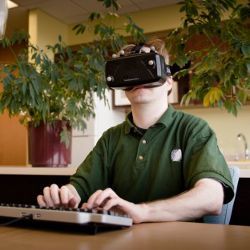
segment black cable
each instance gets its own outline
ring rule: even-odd
[[[7,226],[23,220],[30,219],[32,219],[32,214],[27,214],[29,215],[25,215],[21,217],[13,219],[7,222],[3,223],[0,224],[0,227],[5,226]]]

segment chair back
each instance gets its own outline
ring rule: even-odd
[[[240,171],[238,167],[236,166],[230,166],[229,169],[231,174],[232,180],[234,187],[234,192],[235,194],[232,200],[228,203],[223,205],[221,214],[217,215],[208,215],[203,217],[203,221],[204,223],[217,224],[229,224],[230,222],[231,217],[234,203],[236,195],[237,188],[240,174]]]

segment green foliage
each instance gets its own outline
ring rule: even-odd
[[[236,116],[238,109],[248,100],[250,93],[250,37],[249,26],[250,4],[241,5],[235,0],[222,0],[216,1],[206,0],[202,1],[194,0],[184,0],[179,11],[184,13],[185,17],[181,26],[171,32],[166,41],[171,57],[171,61],[182,67],[191,60],[191,65],[189,70],[179,72],[179,76],[190,73],[190,91],[183,97],[182,104],[188,104],[193,100],[201,100],[205,106],[215,106],[224,107]],[[201,38],[203,46],[195,46]],[[225,19],[226,14],[230,16]],[[190,40],[192,44],[190,47]]]
[[[72,48],[65,46],[60,36],[59,41],[54,46],[48,45],[46,49],[56,55],[56,62],[48,57],[48,55],[38,48],[31,45],[21,53],[17,55],[17,60],[15,64],[2,65],[2,69],[4,73],[3,79],[1,79],[4,88],[0,95],[0,111],[2,112],[6,109],[8,109],[10,116],[21,115],[21,122],[25,124],[31,121],[34,125],[38,125],[42,122],[52,122],[56,120],[68,120],[71,126],[83,129],[86,127],[85,120],[94,114],[94,102],[93,95],[95,92],[100,99],[105,99],[105,91],[106,87],[104,77],[104,67],[105,61],[101,49],[91,46],[82,46],[78,51],[73,51]],[[12,44],[12,40],[5,38],[2,43]],[[28,51],[31,58],[31,62],[28,62]]]
[[[65,120],[69,121],[71,127],[83,130],[86,126],[86,119],[94,115],[94,93],[107,104],[105,95],[106,85],[104,71],[106,58],[110,55],[112,51],[118,51],[125,43],[125,37],[118,32],[122,29],[129,36],[133,37],[136,41],[140,41],[144,39],[143,31],[128,16],[128,23],[121,27],[116,28],[105,23],[107,17],[118,18],[116,14],[109,12],[108,14],[92,13],[89,18],[90,25],[77,24],[74,28],[75,34],[83,34],[91,25],[94,20],[94,33],[96,38],[92,43],[80,45],[77,49],[73,49],[65,45],[60,35],[56,44],[47,46],[46,53],[28,42],[28,36],[23,33],[15,33],[12,38],[6,38],[0,41],[0,46],[10,49],[16,57],[16,63],[12,64],[0,65],[1,70],[4,74],[0,74],[0,80],[3,84],[3,90],[0,94],[0,113],[7,109],[10,116],[21,116],[20,122],[26,125],[30,122],[37,127],[41,122],[48,123],[52,123],[57,120]],[[22,51],[18,55],[14,53],[12,46],[24,40],[28,43],[27,48]],[[102,0],[104,7],[118,11],[119,5],[116,0]],[[61,139],[67,144],[69,139],[66,128],[61,134]],[[47,54],[51,54],[55,56],[55,60],[50,58]]]
[[[98,0],[99,2],[103,2],[103,4],[106,8],[110,8],[111,7],[117,11],[120,7],[119,2],[118,4],[118,0]]]
[[[117,0],[107,0],[109,1],[101,0],[97,0],[104,3],[102,4],[107,8],[111,8],[111,11],[104,13],[93,12],[89,15],[88,22],[75,25],[73,28],[76,34],[84,34],[87,30],[91,31],[92,30],[94,34],[96,39],[92,42],[99,45],[98,46],[105,50],[106,56],[112,52],[117,52],[123,46],[127,43],[127,37],[132,38],[133,42],[137,42],[137,43],[145,41],[146,38],[143,32],[143,29],[138,26],[132,19],[129,15],[124,17],[128,20],[122,25],[117,27],[118,20],[120,16],[116,13],[120,7]],[[124,36],[122,32],[126,34]]]

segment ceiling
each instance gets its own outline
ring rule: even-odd
[[[28,28],[28,12],[29,10],[38,8],[39,9],[51,16],[66,24],[74,24],[79,23],[87,19],[91,12],[102,12],[107,10],[103,5],[103,3],[97,0],[12,0],[20,6],[9,10],[9,15],[7,25],[7,33],[20,28],[27,30]],[[121,8],[117,13],[122,14],[129,13],[167,5],[173,4],[181,1],[175,0],[118,0]]]

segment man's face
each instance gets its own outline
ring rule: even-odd
[[[125,91],[125,93],[131,104],[148,104],[153,102],[158,101],[163,98],[167,101],[167,96],[169,89],[171,89],[170,85],[165,83],[166,84],[160,85],[162,86],[152,87],[150,88],[146,86],[140,85],[134,87],[130,90]]]

